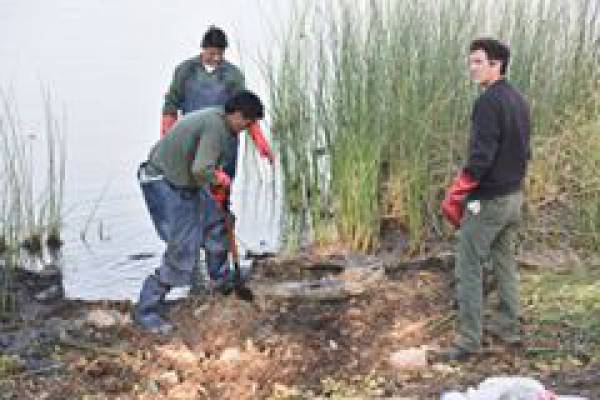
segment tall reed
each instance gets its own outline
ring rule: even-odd
[[[40,255],[45,244],[54,248],[61,246],[60,232],[62,225],[63,212],[62,208],[64,191],[66,150],[64,120],[58,120],[48,91],[44,93],[45,128],[43,134],[37,135],[24,132],[19,116],[14,95],[10,91],[0,90],[0,167],[3,173],[0,177],[3,189],[0,194],[0,312],[7,311],[15,304],[13,290],[12,269],[20,265],[23,247],[33,255]],[[45,164],[38,161],[43,159],[35,146],[38,140],[45,142],[47,159]]]
[[[495,36],[510,44],[513,54],[508,79],[525,93],[532,105],[534,136],[547,139],[558,134],[574,109],[582,121],[593,119],[597,110],[596,94],[600,73],[599,3],[591,0],[479,1],[460,0],[372,1],[360,3],[341,1],[308,3],[282,31],[281,45],[267,67],[273,123],[281,154],[289,232],[293,234],[306,227],[314,241],[342,241],[355,250],[377,249],[381,218],[396,218],[409,232],[412,251],[419,251],[426,238],[445,236],[451,232],[441,221],[438,204],[444,187],[464,161],[471,103],[479,90],[468,81],[466,60],[468,43],[477,36]]]
[[[56,248],[62,244],[61,235],[63,220],[64,188],[66,176],[66,159],[67,155],[66,138],[66,128],[67,124],[65,111],[62,116],[60,120],[53,106],[53,101],[48,89],[44,95],[44,105],[46,121],[46,146],[48,167],[46,181],[46,206],[47,210],[46,229],[47,233],[46,240],[49,247]]]

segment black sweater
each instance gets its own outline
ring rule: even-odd
[[[530,155],[530,116],[529,107],[522,95],[505,80],[501,79],[490,86],[478,97],[473,106],[471,132],[469,144],[469,155],[465,170],[475,179],[479,182],[479,187],[471,194],[475,198],[488,199],[514,192],[521,189],[523,180]]]

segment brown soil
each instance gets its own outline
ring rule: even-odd
[[[460,365],[431,365],[419,371],[399,372],[388,364],[389,355],[395,351],[424,345],[445,346],[452,341],[452,274],[449,268],[407,268],[387,270],[386,278],[363,294],[340,300],[324,301],[306,299],[284,300],[258,296],[251,304],[235,297],[189,298],[173,306],[169,316],[177,325],[176,334],[166,339],[141,332],[131,325],[82,337],[86,345],[55,345],[54,356],[64,362],[65,367],[55,371],[27,371],[10,374],[0,381],[0,398],[29,399],[238,399],[338,397],[370,398],[403,397],[419,399],[439,399],[441,393],[450,389],[464,390],[492,375],[520,375],[536,378],[558,393],[578,394],[596,398],[600,396],[600,363],[592,358],[554,365],[529,352],[515,352],[487,338],[485,355]],[[253,281],[257,284],[304,278],[317,278],[339,272],[332,268],[310,269],[308,264],[323,264],[323,260],[300,258],[284,261],[261,261]],[[558,345],[550,340],[527,342],[529,348],[547,348]],[[97,304],[70,303],[71,309],[64,310],[64,315],[73,315],[73,308],[94,308]],[[524,328],[528,333],[557,328],[532,326],[524,316]],[[129,304],[111,304],[115,309],[129,309]],[[122,345],[115,351],[115,343]]]

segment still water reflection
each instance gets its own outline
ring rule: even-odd
[[[65,230],[65,245],[63,249],[63,265],[65,293],[68,297],[90,299],[119,299],[134,298],[144,277],[156,268],[165,245],[159,240],[147,215],[141,194],[132,175],[129,179],[116,180],[110,183],[104,195],[100,194],[98,199],[80,206],[68,215]],[[234,200],[233,210],[238,217],[237,237],[242,256],[248,250],[255,252],[271,252],[277,250],[279,225],[279,198],[275,194],[278,183],[267,167],[259,163],[247,166],[246,173],[242,170],[233,192]]]
[[[166,3],[158,0],[132,0],[125,2],[55,0],[51,2],[28,0],[0,0],[0,87],[15,92],[24,134],[39,133],[44,127],[43,107],[40,86],[49,86],[55,97],[54,106],[59,112],[66,110],[68,144],[63,261],[64,283],[67,297],[89,299],[135,299],[143,278],[157,266],[164,246],[155,235],[134,177],[137,167],[157,138],[162,98],[176,64],[198,52],[201,35],[211,23],[220,26],[229,34],[231,45],[227,52],[228,59],[244,68],[249,87],[265,98],[266,91],[259,72],[259,59],[264,56],[272,33],[264,30],[267,24],[256,24],[267,19],[282,21],[275,16],[285,14],[285,7],[253,0],[227,0],[214,4],[189,0]],[[280,196],[277,174],[251,153],[240,162],[241,168],[233,193],[234,211],[238,217],[237,233],[242,250],[274,251],[278,244]],[[34,146],[43,154],[45,145],[38,143]],[[86,241],[80,240],[84,230]]]

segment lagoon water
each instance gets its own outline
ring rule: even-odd
[[[134,299],[144,277],[158,265],[164,245],[156,236],[145,209],[135,177],[136,168],[159,135],[160,111],[164,93],[177,63],[198,53],[202,35],[211,23],[221,27],[229,34],[230,44],[226,57],[245,70],[248,87],[256,91],[266,100],[267,91],[260,72],[273,45],[278,27],[287,11],[280,2],[251,0],[225,0],[218,2],[179,0],[166,3],[158,0],[99,1],[58,0],[47,2],[28,0],[0,0],[0,86],[4,92],[12,93],[16,99],[22,133],[38,136],[31,145],[41,155],[39,167],[43,169],[44,145],[39,137],[44,124],[42,89],[50,90],[56,114],[66,115],[67,155],[63,260],[64,282],[67,297],[85,299]],[[233,209],[238,218],[237,234],[241,250],[274,251],[278,245],[281,200],[278,175],[249,148],[241,157],[239,173],[233,192]]]

